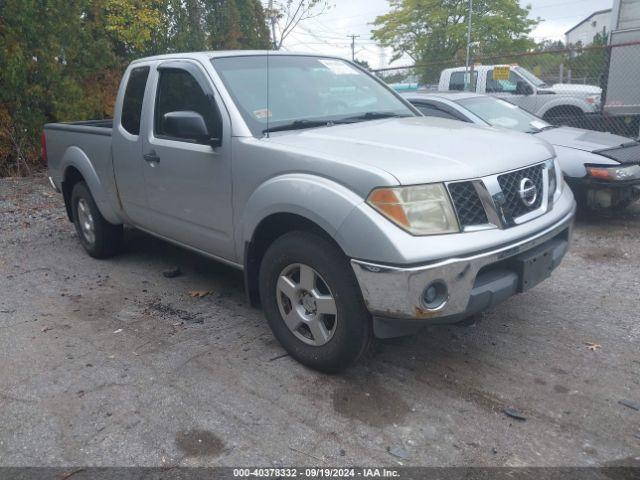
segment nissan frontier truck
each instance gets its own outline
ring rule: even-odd
[[[74,222],[80,243],[92,258],[107,258],[121,249],[125,224],[243,271],[249,302],[262,307],[275,337],[293,358],[315,369],[333,373],[345,369],[366,351],[373,338],[411,334],[426,325],[457,323],[543,281],[559,265],[568,247],[575,204],[570,188],[566,188],[552,146],[534,136],[435,118],[426,118],[382,82],[349,61],[325,56],[264,52],[234,51],[172,54],[136,60],[126,69],[118,95],[113,120],[46,124],[42,145],[53,187],[62,193],[70,221]]]

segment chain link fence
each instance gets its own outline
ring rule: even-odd
[[[636,80],[640,74],[640,41],[616,45],[592,45],[587,47],[553,48],[494,56],[477,57],[472,59],[470,71],[465,70],[465,59],[453,58],[449,60],[373,70],[379,77],[399,91],[469,91],[496,96],[515,104],[553,124],[573,126],[595,130],[609,131],[631,137],[638,137],[640,128],[640,91]],[[607,91],[615,84],[615,93]]]

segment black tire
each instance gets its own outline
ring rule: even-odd
[[[74,224],[81,244],[90,256],[99,259],[109,258],[117,254],[121,249],[123,237],[123,226],[110,224],[101,214],[85,182],[79,182],[73,186],[71,197],[71,205]],[[91,241],[84,232],[78,215],[79,204],[82,200],[85,206],[89,209],[93,222],[94,239]]]
[[[358,283],[346,257],[334,244],[316,234],[305,232],[290,232],[277,239],[267,250],[261,263],[259,274],[259,285],[261,301],[266,317],[274,335],[290,355],[303,364],[317,370],[328,373],[336,373],[344,370],[357,361],[372,345],[373,337],[371,317],[364,304]],[[332,336],[325,345],[318,346],[308,344],[299,339],[285,323],[279,309],[277,283],[281,273],[289,266],[294,264],[303,264],[309,266],[319,274],[333,296],[337,313]]]

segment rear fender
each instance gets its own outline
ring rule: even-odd
[[[90,160],[82,150],[76,146],[72,146],[67,149],[63,155],[61,163],[63,166],[63,182],[66,182],[71,166],[80,172],[92,195],[100,212],[109,223],[116,224],[123,224],[122,220],[112,206],[110,202],[107,192]],[[111,174],[110,172],[104,174]]]

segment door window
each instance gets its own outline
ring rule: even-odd
[[[121,125],[127,132],[133,135],[139,135],[140,131],[140,126],[144,96],[145,90],[150,68],[148,66],[136,68],[131,71],[125,93],[121,118]]]
[[[516,94],[517,86],[518,82],[524,82],[521,76],[514,72],[515,71],[510,71],[509,78],[508,80],[494,80],[493,75],[493,70],[489,70],[487,73],[486,88],[486,93],[507,93]]]
[[[155,111],[154,132],[156,136],[186,141],[190,139],[170,137],[164,130],[162,119],[166,113],[179,111],[192,111],[201,114],[212,138],[221,138],[222,130],[221,118],[213,96],[205,92],[199,82],[186,70],[169,68],[160,70]]]
[[[452,72],[450,80],[449,90],[460,91],[465,91],[465,78],[466,72]],[[477,71],[473,71],[471,74],[471,90],[474,91],[476,90],[477,75]]]

